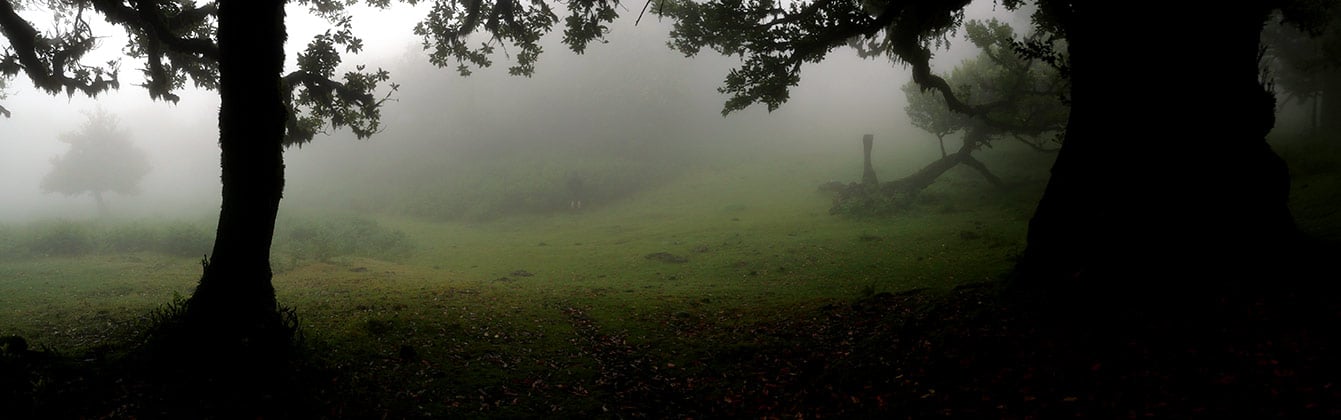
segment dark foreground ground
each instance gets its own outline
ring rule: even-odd
[[[486,388],[429,392],[414,389],[420,377],[436,377],[450,385],[454,366],[431,366],[407,346],[388,360],[334,360],[308,349],[277,367],[249,368],[251,362],[218,355],[146,355],[145,350],[102,349],[76,356],[33,350],[13,336],[0,342],[0,418],[415,418],[419,417],[672,418],[923,418],[949,416],[963,418],[1341,418],[1341,302],[1334,293],[1335,270],[1295,269],[1290,276],[1303,282],[1257,281],[1181,292],[1150,286],[1118,293],[1074,292],[1064,295],[1011,288],[1004,283],[986,283],[949,290],[879,294],[768,320],[724,323],[686,313],[674,314],[664,326],[679,348],[697,349],[689,361],[669,362],[664,349],[603,330],[579,308],[564,308],[574,332],[572,358],[588,369],[574,374],[536,374],[546,369],[522,369]],[[425,394],[450,396],[425,402]]]

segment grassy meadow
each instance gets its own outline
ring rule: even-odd
[[[1027,222],[1042,187],[1050,157],[1007,147],[981,154],[983,159],[1015,187],[996,190],[968,168],[955,168],[897,215],[857,218],[829,215],[830,197],[816,189],[824,180],[852,180],[860,176],[859,155],[836,152],[757,156],[682,167],[651,187],[583,208],[437,221],[405,212],[355,213],[347,209],[284,207],[279,218],[272,260],[279,301],[297,311],[313,362],[325,367],[332,390],[324,405],[331,415],[464,416],[573,416],[634,414],[618,405],[635,400],[673,415],[689,403],[661,398],[708,398],[743,405],[744,389],[759,386],[751,370],[761,349],[811,341],[806,320],[864,298],[919,289],[942,290],[1001,278],[1023,248]],[[36,347],[66,354],[96,353],[132,347],[153,310],[191,292],[209,245],[210,222],[204,219],[178,221],[50,221],[0,226],[0,336],[21,335]],[[1312,195],[1337,179],[1332,167],[1316,164],[1303,171],[1295,199],[1303,207],[1300,226],[1334,234],[1335,208],[1327,197]],[[917,159],[905,157],[876,168],[886,180],[917,169]],[[1317,156],[1286,149],[1286,157]]]

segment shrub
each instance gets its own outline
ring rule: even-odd
[[[31,255],[40,256],[75,256],[90,253],[96,249],[96,244],[90,232],[90,228],[83,224],[67,221],[56,221],[31,225],[26,246]]]
[[[463,163],[448,169],[449,174],[439,174],[424,182],[415,183],[402,189],[396,204],[403,214],[435,220],[489,220],[512,215],[547,213],[575,210],[570,205],[581,200],[583,209],[611,203],[665,182],[684,169],[673,163],[632,159],[615,156],[573,156],[560,153],[556,155],[519,155],[496,161]]]
[[[211,250],[214,237],[202,228],[193,224],[180,223],[167,226],[158,242],[158,251],[165,254],[181,256],[198,256],[207,254]]]
[[[200,256],[208,253],[213,241],[212,236],[200,226],[183,222],[167,225],[156,225],[140,222],[116,224],[104,224],[97,222],[60,221],[34,222],[22,227],[0,226],[0,258],[19,258],[53,256],[78,256],[99,253],[121,253],[154,252],[178,256]]]
[[[161,236],[157,229],[137,223],[112,226],[105,229],[100,236],[100,250],[107,252],[120,252],[124,253],[149,251],[158,249],[161,240]]]
[[[0,259],[23,257],[22,246],[19,240],[19,234],[18,229],[8,225],[0,225]]]
[[[281,221],[275,240],[275,248],[280,252],[290,254],[294,257],[302,259],[327,260],[334,257],[352,255],[390,259],[402,257],[412,251],[413,247],[404,232],[382,226],[373,220],[360,217],[342,217],[338,218],[324,218],[320,220],[287,218]]]

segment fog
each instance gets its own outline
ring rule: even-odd
[[[909,80],[906,70],[884,58],[863,59],[841,48],[820,64],[807,64],[789,102],[770,114],[761,104],[725,117],[719,114],[726,97],[715,90],[737,60],[707,51],[689,59],[665,46],[670,24],[650,17],[635,26],[633,10],[613,25],[608,44],[591,46],[585,55],[575,55],[559,43],[560,33],[549,34],[534,78],[507,76],[507,56],[468,77],[429,65],[412,28],[424,11],[404,7],[391,10],[355,10],[354,28],[368,46],[362,54],[345,56],[345,68],[360,64],[388,69],[400,89],[382,109],[384,131],[369,139],[357,140],[350,132],[335,130],[286,153],[288,176],[285,207],[304,204],[346,206],[353,198],[391,183],[414,184],[424,180],[390,178],[409,173],[433,177],[462,175],[431,170],[519,156],[549,155],[558,159],[606,154],[628,158],[628,168],[655,162],[692,165],[695,159],[786,154],[841,153],[860,159],[859,140],[864,133],[876,134],[878,159],[915,163],[935,158],[933,137],[908,125],[901,86]],[[92,218],[98,215],[90,197],[40,193],[38,183],[51,167],[50,160],[67,148],[56,138],[79,127],[86,113],[100,108],[116,116],[134,143],[147,152],[152,168],[138,195],[107,197],[114,218],[168,217],[209,217],[218,207],[217,94],[187,89],[179,103],[154,102],[139,85],[139,63],[124,61],[121,67],[122,88],[94,98],[43,95],[20,77],[10,80],[3,103],[14,115],[0,121],[0,222],[17,222],[42,218]],[[289,54],[290,64],[308,39],[329,25],[291,5]],[[938,54],[937,71],[944,71],[976,52],[962,39]],[[94,60],[115,57],[123,40],[109,35]],[[993,13],[991,2],[971,9],[969,18]],[[120,34],[104,26],[98,34]]]

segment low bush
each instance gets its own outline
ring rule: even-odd
[[[78,221],[56,220],[35,222],[24,225],[0,225],[0,258],[24,258],[57,256],[66,257],[105,253],[109,254],[122,253],[153,252],[181,256],[199,256],[209,252],[214,237],[203,227],[195,224],[183,222],[156,225],[143,222],[108,223],[96,221]]]
[[[162,233],[158,241],[156,250],[164,254],[182,256],[198,256],[208,254],[212,248],[214,237],[202,227],[184,223],[178,223],[167,226]]]
[[[287,254],[293,258],[324,261],[334,257],[354,255],[387,259],[393,259],[405,256],[413,250],[413,245],[404,232],[383,226],[371,219],[360,217],[331,217],[309,218],[285,217],[278,223],[274,246],[277,254]],[[273,262],[278,258],[271,258]]]
[[[160,248],[161,235],[159,230],[139,223],[131,223],[129,224],[110,226],[103,230],[99,238],[101,251],[116,253],[130,253],[156,250]]]
[[[34,224],[29,226],[25,246],[30,255],[37,256],[73,256],[91,253],[97,249],[97,244],[93,230],[88,224],[62,220]]]
[[[503,161],[465,164],[450,170],[451,175],[426,178],[435,180],[415,184],[398,191],[399,197],[389,199],[394,210],[415,217],[433,220],[489,220],[512,215],[577,211],[614,202],[666,182],[683,169],[675,164],[643,161],[617,157],[559,159],[547,156],[522,156]]]

